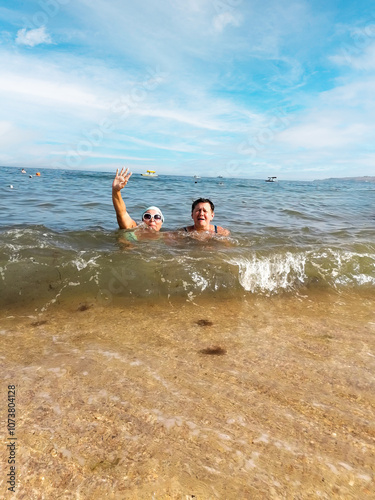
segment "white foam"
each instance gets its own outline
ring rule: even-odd
[[[287,289],[292,287],[296,279],[302,282],[306,279],[305,266],[307,257],[306,254],[293,254],[289,252],[285,254],[278,254],[267,257],[258,257],[254,254],[251,258],[245,258],[238,260],[231,260],[230,263],[239,267],[239,281],[242,287],[247,291],[255,292],[259,291],[266,292],[274,292],[281,288]]]
[[[195,284],[199,287],[201,291],[203,291],[208,287],[209,283],[204,277],[200,275],[197,272],[193,272],[191,276]]]
[[[90,266],[95,267],[99,267],[99,266],[96,262],[96,261],[99,257],[100,256],[93,257],[88,260],[86,260],[82,257],[85,252],[82,252],[80,256],[81,257],[79,257],[72,261],[72,264],[76,266],[77,270],[80,271]]]

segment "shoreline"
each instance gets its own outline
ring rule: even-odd
[[[373,293],[345,295],[320,292],[308,296],[252,297],[246,300],[201,297],[197,305],[183,300],[151,300],[115,301],[108,308],[77,299],[37,314],[20,309],[1,319],[3,385],[15,384],[17,388],[17,480],[15,498],[40,498],[41,493],[50,498],[181,499],[292,498],[370,498],[374,477],[374,433],[373,418],[375,402],[375,325]],[[0,483],[4,488],[5,473]]]

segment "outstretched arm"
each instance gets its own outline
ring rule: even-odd
[[[113,203],[116,213],[117,219],[120,229],[129,229],[133,228],[137,226],[136,222],[131,218],[126,209],[125,203],[121,195],[121,191],[126,185],[128,181],[132,174],[128,171],[128,167],[125,171],[123,167],[120,172],[120,174],[118,169],[117,169],[115,178],[112,185],[112,199]]]

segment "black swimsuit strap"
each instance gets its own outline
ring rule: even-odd
[[[218,226],[214,225],[215,231],[216,234],[218,232],[217,227]]]

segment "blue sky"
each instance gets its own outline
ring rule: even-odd
[[[371,1],[197,0],[140,0],[136,3],[124,0],[14,0],[0,2],[0,164],[10,166],[49,167],[113,171],[124,164],[139,173],[151,168],[163,174],[265,178],[273,174],[280,179],[310,180],[314,179],[375,174],[375,8]]]

